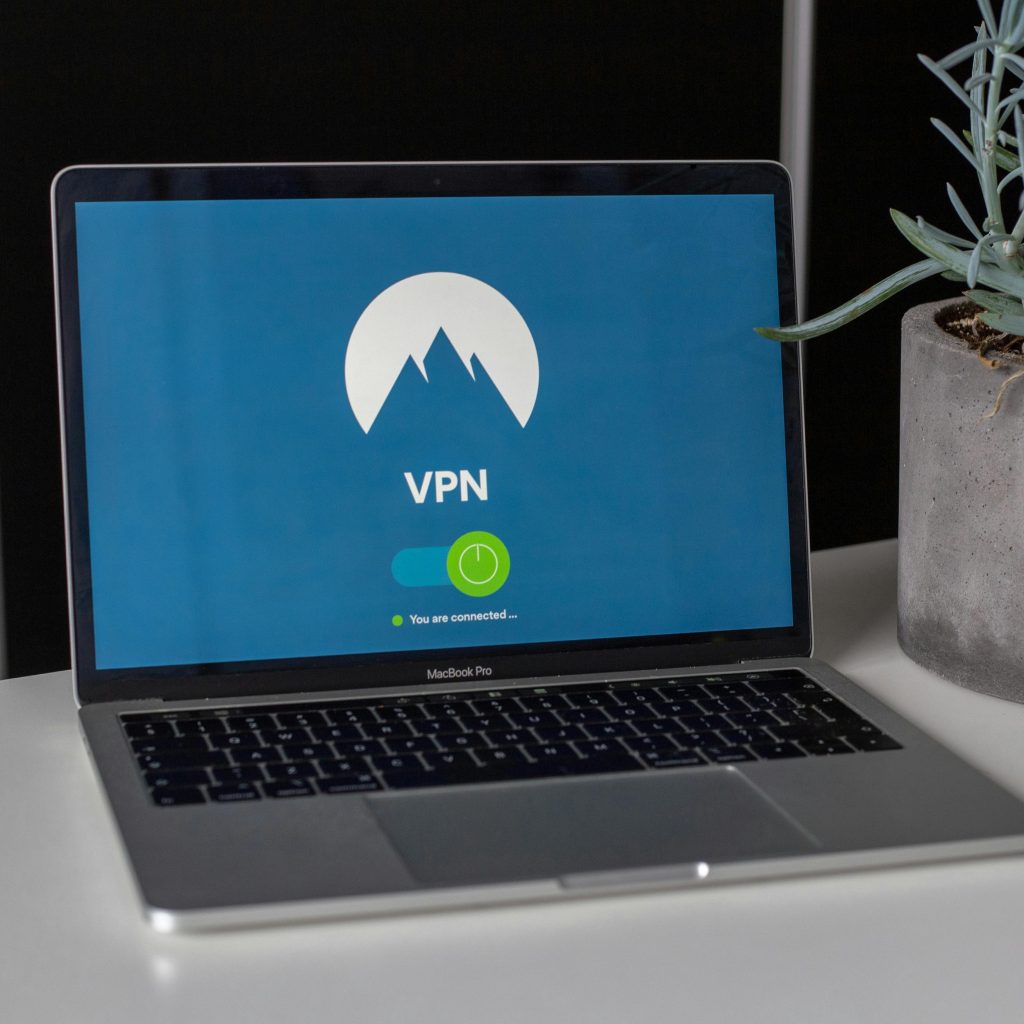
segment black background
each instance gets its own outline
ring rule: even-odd
[[[3,292],[0,307],[0,493],[9,674],[22,675],[67,667],[68,653],[48,191],[54,173],[71,163],[626,158],[778,158],[782,0],[707,3],[562,2],[551,6],[451,2],[146,4],[42,1],[5,6],[2,77],[5,166],[2,181]],[[890,225],[889,205],[951,225],[943,184],[950,177],[972,198],[971,183],[926,119],[933,114],[961,127],[959,105],[913,58],[918,50],[936,58],[973,37],[976,8],[967,0],[937,5],[904,0],[858,0],[857,4],[819,3],[807,313],[815,315],[918,257]],[[807,428],[812,547],[819,548],[895,535],[899,318],[907,305],[952,294],[957,286],[940,280],[920,286],[835,335],[808,343]]]

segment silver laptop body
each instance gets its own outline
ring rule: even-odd
[[[811,655],[799,353],[761,341],[751,328],[794,319],[789,180],[776,163],[603,163],[80,167],[62,171],[52,188],[74,675],[82,727],[151,923],[160,930],[187,930],[685,886],[1024,850],[1024,805]]]

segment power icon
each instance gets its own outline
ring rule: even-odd
[[[464,549],[458,559],[458,572],[467,582],[476,586],[483,586],[491,582],[497,575],[499,568],[499,559],[492,547],[483,543],[476,543]]]
[[[446,562],[447,573],[453,585],[464,594],[475,597],[484,597],[494,593],[502,587],[508,578],[510,567],[510,557],[507,549],[501,540],[492,534],[481,531],[473,531],[458,538],[449,549]]]

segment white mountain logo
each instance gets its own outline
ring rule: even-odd
[[[366,434],[370,430],[409,358],[427,381],[424,358],[442,329],[472,378],[476,379],[471,362],[474,354],[521,426],[525,426],[533,411],[539,386],[539,366],[535,343],[526,322],[509,300],[493,287],[471,276],[448,272],[429,272],[408,277],[389,286],[372,300],[355,323],[347,348],[344,367],[346,392],[355,417]]]

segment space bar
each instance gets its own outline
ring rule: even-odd
[[[387,788],[401,789],[489,783],[629,771],[642,770],[642,766],[630,756],[624,755],[598,759],[594,757],[569,761],[555,761],[548,763],[529,763],[523,762],[481,767],[463,767],[452,769],[392,772],[381,773]]]

